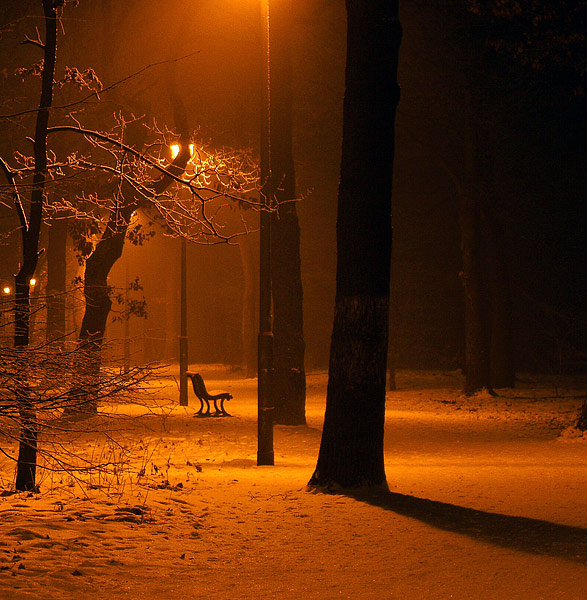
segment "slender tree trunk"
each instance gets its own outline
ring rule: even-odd
[[[397,69],[401,33],[397,1],[346,0],[348,20],[346,82],[344,105],[341,174],[338,197],[337,240],[337,277],[334,322],[332,335],[325,421],[316,469],[309,484],[319,486],[338,485],[343,487],[386,486],[383,451],[385,408],[385,381],[388,339],[391,247],[391,204],[395,114],[399,96]]]
[[[272,255],[271,274],[274,318],[273,323],[274,344],[273,351],[273,390],[275,406],[275,423],[289,425],[305,425],[306,376],[304,363],[305,345],[303,330],[303,292],[301,274],[300,245],[300,230],[296,207],[295,176],[292,135],[292,68],[290,42],[291,22],[294,4],[291,0],[281,0],[271,4],[270,46],[271,50],[271,96],[270,101],[271,123],[271,172],[272,188],[279,205],[277,212],[272,215],[271,251]]]
[[[43,0],[44,19],[46,31],[44,49],[44,59],[41,80],[41,93],[33,146],[34,160],[34,169],[29,218],[27,224],[20,201],[17,208],[21,220],[23,251],[23,259],[20,270],[15,277],[15,348],[24,350],[29,345],[30,321],[30,281],[36,270],[39,253],[39,242],[47,169],[47,131],[49,116],[49,110],[52,104],[57,41],[57,16],[52,0]],[[38,428],[35,410],[31,397],[26,369],[23,367],[17,393],[21,428],[15,487],[19,491],[35,490]]]

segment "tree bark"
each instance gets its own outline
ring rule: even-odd
[[[506,239],[497,212],[496,182],[493,156],[495,152],[491,124],[488,120],[488,104],[480,99],[480,104],[476,109],[477,114],[476,127],[481,131],[476,137],[476,174],[477,188],[482,199],[480,210],[481,214],[480,222],[482,255],[483,285],[486,298],[485,311],[489,364],[489,382],[492,389],[514,387],[515,377],[513,351],[512,314],[512,303]]]
[[[347,39],[346,88],[344,101],[341,173],[338,196],[337,241],[337,274],[334,322],[332,335],[325,421],[316,469],[309,485],[353,487],[366,486],[386,487],[383,451],[385,408],[385,379],[387,360],[392,230],[391,225],[391,207],[395,112],[399,98],[397,79],[398,54],[401,38],[397,1],[346,0],[348,22]]]
[[[488,299],[490,384],[492,389],[511,388],[515,386],[515,376],[513,352],[512,305],[510,278],[506,254],[506,247],[505,236],[492,207],[486,205],[482,222],[485,233],[485,277]]]
[[[275,423],[287,425],[305,425],[306,376],[304,363],[305,345],[303,330],[303,291],[301,275],[300,244],[300,230],[296,206],[295,173],[292,134],[292,68],[290,43],[291,21],[294,4],[287,0],[271,3],[270,49],[271,88],[270,101],[271,126],[270,133],[272,190],[278,203],[278,209],[272,216],[271,252],[272,256],[271,273],[273,304],[273,390],[275,406]]]
[[[30,280],[34,275],[37,265],[39,253],[39,242],[47,169],[47,131],[49,116],[49,110],[52,104],[57,42],[57,15],[52,0],[43,0],[44,21],[46,31],[44,49],[44,59],[41,78],[41,92],[33,145],[34,161],[33,185],[28,223],[24,217],[24,213],[19,200],[17,208],[21,219],[23,259],[20,270],[15,277],[15,327],[14,344],[16,349],[24,349],[29,345],[30,323]],[[35,409],[30,395],[27,370],[23,368],[17,396],[21,427],[15,487],[19,491],[35,490],[38,428]]]
[[[490,389],[489,370],[488,334],[486,326],[487,321],[482,286],[480,208],[479,191],[476,187],[475,146],[471,93],[469,89],[465,96],[465,137],[464,152],[468,183],[467,188],[460,198],[459,218],[461,231],[462,279],[465,301],[465,394],[472,395],[484,388]]]

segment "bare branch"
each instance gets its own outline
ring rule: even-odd
[[[191,57],[200,53],[199,50],[177,58],[162,60],[148,65],[108,86],[102,89],[101,93],[106,92],[140,75],[150,69],[154,67],[169,63],[178,62]],[[97,96],[97,92],[93,91],[93,92],[76,101],[62,105],[51,106],[51,110],[68,109],[84,103],[90,99]],[[6,119],[18,117],[37,112],[40,109],[30,109],[5,115],[0,115],[0,119]]]
[[[15,209],[17,213],[19,221],[21,225],[21,231],[24,239],[28,230],[28,224],[27,217],[22,204],[16,183],[14,179],[14,173],[2,158],[0,156],[0,165],[11,187]]]
[[[29,44],[36,46],[40,48],[44,51],[46,46],[45,47],[45,43],[42,42],[38,28],[36,28],[37,37],[38,38],[34,39],[25,34],[25,38],[21,43],[22,45]]]

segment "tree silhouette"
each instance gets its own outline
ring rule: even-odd
[[[392,176],[395,138],[394,130],[396,109],[399,99],[397,68],[401,33],[397,1],[347,0],[347,47],[346,84],[343,113],[343,134],[337,221],[337,272],[334,322],[332,334],[325,420],[318,461],[309,485],[322,486],[338,485],[343,487],[386,486],[383,452],[385,409],[385,383],[387,360],[392,230],[391,225]]]

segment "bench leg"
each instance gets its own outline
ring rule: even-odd
[[[221,401],[220,408],[221,409],[220,412],[221,416],[232,416],[225,410],[224,405],[225,400],[224,397]]]
[[[205,417],[210,416],[210,405],[208,401],[209,400],[202,400],[200,397],[200,409],[196,412],[194,416],[201,417]],[[204,413],[204,402],[206,406],[206,410]]]
[[[223,417],[224,416],[231,416],[225,411],[224,406],[225,398],[221,398],[220,401],[220,408],[218,408],[217,402],[216,398],[214,401],[214,405],[216,412],[215,411],[215,416]]]

